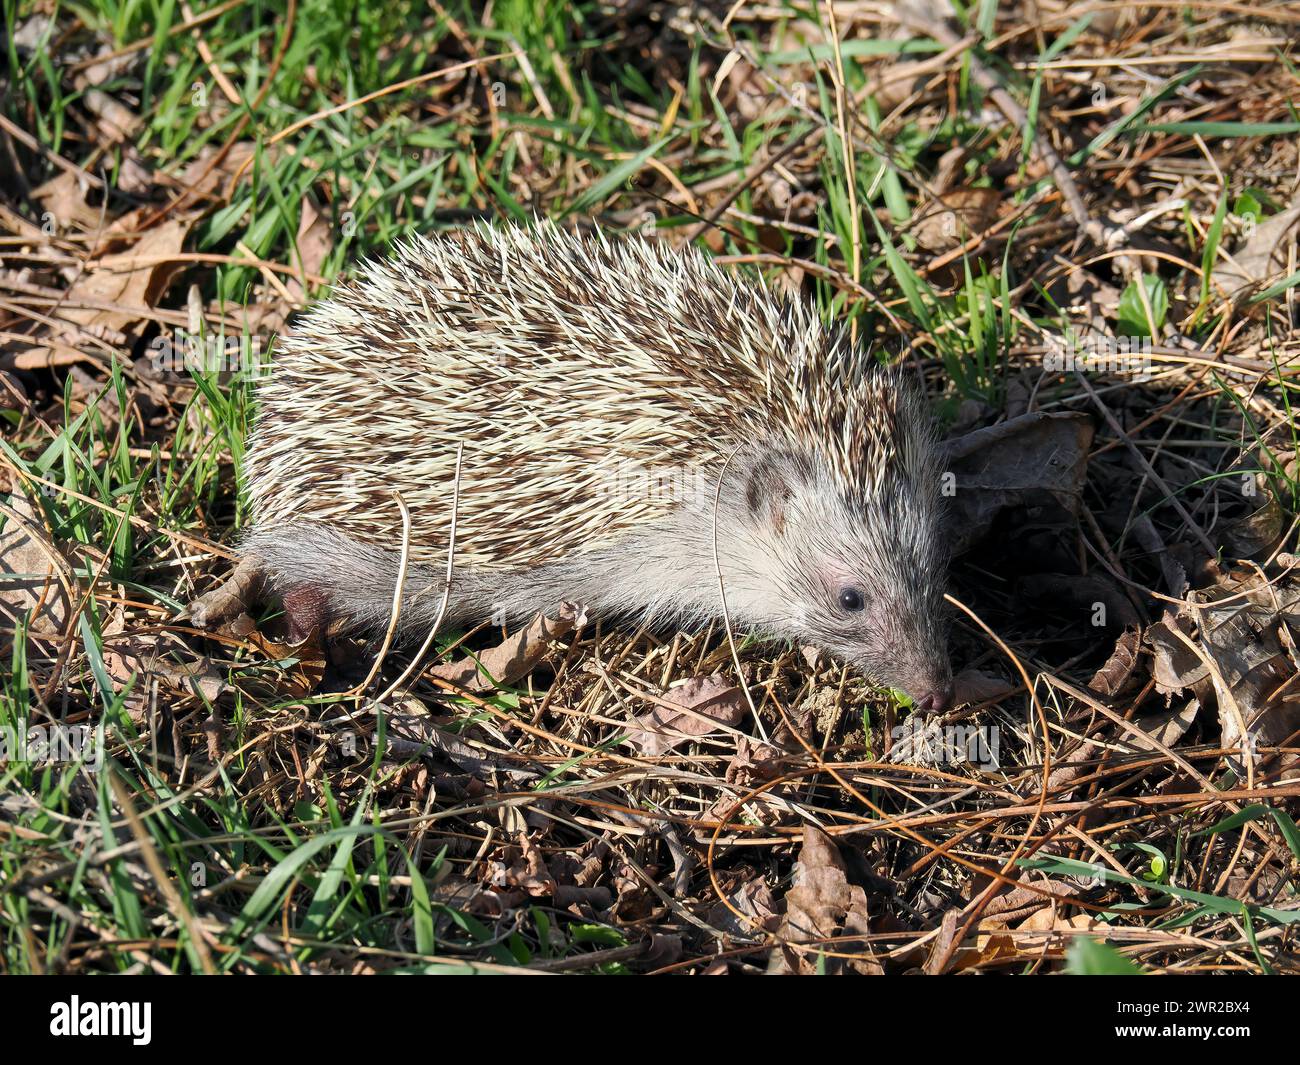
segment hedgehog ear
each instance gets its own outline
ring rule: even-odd
[[[744,504],[750,518],[760,525],[772,528],[780,535],[785,529],[787,508],[795,489],[802,479],[796,465],[788,456],[777,454],[756,457],[745,470],[743,478]]]

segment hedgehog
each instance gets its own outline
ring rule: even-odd
[[[812,645],[848,663],[878,685],[903,689],[923,712],[948,708],[953,689],[942,616],[946,566],[939,445],[922,388],[819,317],[812,304],[727,272],[699,249],[643,238],[571,233],[543,222],[532,227],[475,227],[399,243],[390,259],[366,264],[280,339],[269,376],[258,385],[258,410],[241,472],[252,518],[240,552],[284,605],[294,639],[327,624],[331,633],[383,634],[390,626],[396,581],[406,565],[396,636],[419,639],[440,616],[446,626],[524,622],[564,601],[580,602],[590,616],[667,629],[694,628],[723,617],[748,634]]]

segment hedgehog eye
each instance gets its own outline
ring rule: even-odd
[[[864,606],[863,595],[859,589],[852,587],[845,587],[840,589],[838,596],[839,605],[847,612],[857,612],[862,610]]]

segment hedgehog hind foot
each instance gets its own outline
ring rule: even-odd
[[[242,545],[245,556],[260,559],[264,567],[264,588],[283,604],[291,630],[301,635],[318,628],[327,638],[347,634],[378,638],[385,633],[393,619],[394,591],[401,568],[401,554],[352,537],[339,529],[309,520],[251,528]],[[406,579],[399,616],[398,638],[423,637],[440,601],[443,581],[430,567],[412,562],[406,567]],[[450,623],[457,612],[459,595],[446,620]]]
[[[331,616],[327,594],[324,589],[309,583],[282,586],[274,585],[264,562],[255,556],[244,556],[229,576],[218,585],[192,600],[178,615],[200,630],[212,631],[223,625],[232,625],[238,629],[243,623],[252,628],[252,611],[255,606],[274,603],[281,607],[281,621],[285,642],[294,646],[327,636]]]
[[[244,556],[238,563],[230,575],[217,586],[193,599],[180,613],[180,618],[189,620],[193,627],[204,630],[211,630],[248,612],[250,607],[261,601],[266,589],[268,573],[261,560],[252,556]]]

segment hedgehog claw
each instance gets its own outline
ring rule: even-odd
[[[192,600],[181,612],[180,617],[188,620],[195,628],[210,630],[245,613],[250,605],[257,602],[265,584],[265,572],[259,560],[247,556],[240,561],[229,577],[216,587]]]

